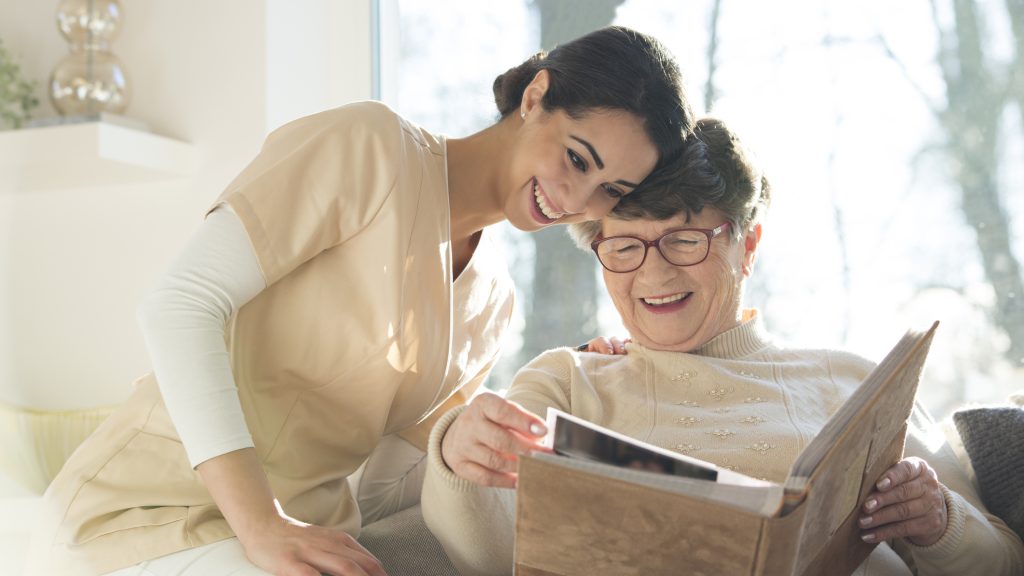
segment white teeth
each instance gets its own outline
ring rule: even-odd
[[[662,305],[667,304],[681,300],[684,296],[684,293],[680,293],[674,295],[661,298],[643,298],[642,300],[646,303],[650,305]]]
[[[543,195],[540,191],[538,183],[534,180],[533,190],[537,203],[540,208],[542,213],[548,218],[552,220],[556,220],[565,215],[562,213],[553,211],[547,204]]]

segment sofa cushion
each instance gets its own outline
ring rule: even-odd
[[[443,548],[427,527],[423,519],[420,506],[418,504],[363,527],[358,541],[380,560],[386,572],[391,576],[458,576],[458,573],[446,555]]]
[[[1014,406],[973,408],[959,411],[953,414],[953,419],[975,472],[982,500],[991,513],[1003,519],[1010,528],[1024,539],[1024,408]]]

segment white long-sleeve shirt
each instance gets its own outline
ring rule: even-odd
[[[211,458],[236,450],[254,446],[241,407],[225,340],[226,325],[234,313],[264,289],[266,284],[253,248],[241,222],[229,205],[222,205],[208,215],[167,270],[138,307],[138,318],[162,395],[193,467]]]

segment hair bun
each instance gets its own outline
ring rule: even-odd
[[[540,62],[545,58],[546,53],[542,51],[535,54],[519,65],[509,69],[495,79],[492,88],[496,105],[502,117],[514,111],[520,104],[524,91],[540,69]]]

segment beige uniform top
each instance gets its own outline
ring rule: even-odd
[[[242,407],[261,463],[285,512],[298,520],[358,533],[360,518],[346,481],[385,434],[398,433],[425,447],[425,433],[414,428],[440,404],[478,386],[491,367],[511,315],[514,289],[502,259],[484,233],[469,264],[453,283],[445,143],[374,102],[362,102],[297,120],[270,134],[261,152],[217,200],[231,204],[248,232],[269,287],[240,309],[228,326],[227,342]],[[29,574],[98,574],[233,535],[187,458],[152,375],[140,378],[131,397],[74,453],[45,494],[44,516],[30,552]]]

